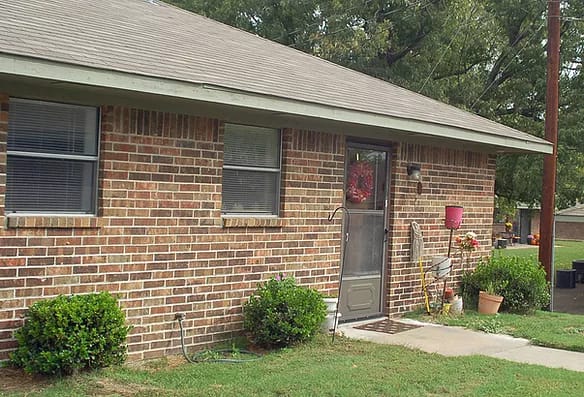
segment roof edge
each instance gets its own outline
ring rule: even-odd
[[[552,154],[553,150],[552,144],[539,138],[527,139],[519,139],[434,123],[373,113],[290,99],[252,92],[235,90],[229,88],[206,84],[202,82],[189,82],[112,70],[95,68],[76,64],[57,62],[39,58],[0,53],[0,74],[59,81],[75,84],[145,93],[240,107],[336,121],[385,128],[446,139],[455,139],[484,145],[497,147],[499,152],[526,152]]]

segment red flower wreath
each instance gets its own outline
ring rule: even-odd
[[[370,197],[373,191],[373,167],[366,161],[357,161],[350,165],[349,172],[346,193],[347,199],[352,202],[357,204],[362,203]]]

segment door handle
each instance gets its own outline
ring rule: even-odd
[[[389,230],[386,228],[384,228],[384,237],[383,241],[384,243],[388,241],[388,236],[387,238]]]

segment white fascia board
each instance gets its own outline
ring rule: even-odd
[[[172,97],[274,112],[306,117],[325,119],[341,122],[365,125],[403,131],[445,139],[458,140],[498,147],[502,151],[519,151],[552,154],[553,146],[545,141],[513,138],[409,119],[359,111],[249,92],[235,90],[202,83],[196,83],[95,68],[28,57],[0,53],[0,73],[17,76],[58,81],[62,82]]]

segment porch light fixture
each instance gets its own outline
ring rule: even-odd
[[[416,190],[418,195],[421,195],[423,190],[422,186],[421,177],[421,168],[420,164],[411,163],[407,165],[407,174],[409,179],[415,181],[417,181],[417,185]]]
[[[410,180],[420,181],[421,177],[421,166],[418,164],[411,163],[407,165],[407,174]]]

